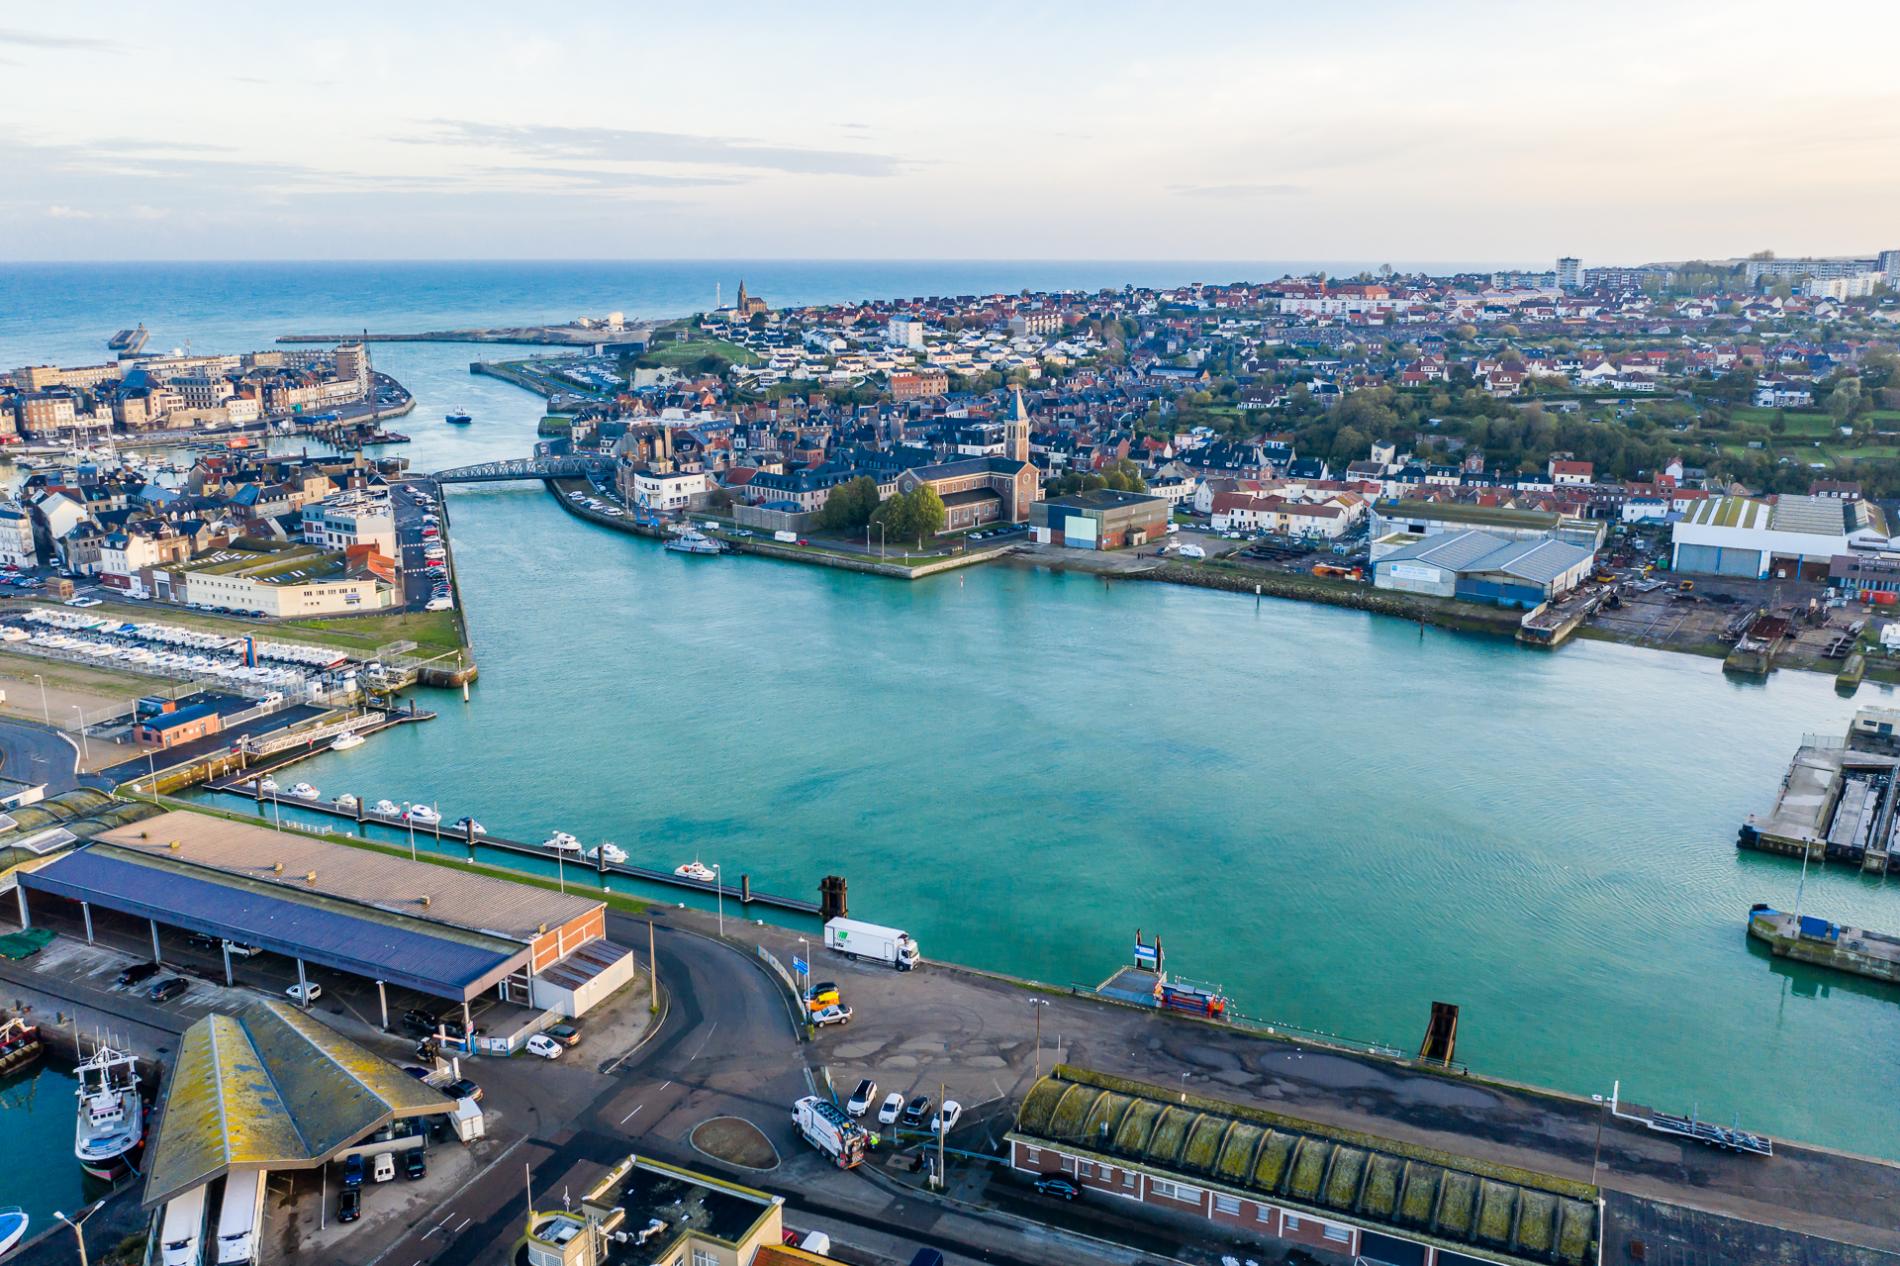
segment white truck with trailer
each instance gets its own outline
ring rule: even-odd
[[[868,1145],[868,1135],[864,1128],[834,1104],[818,1096],[807,1096],[795,1101],[792,1110],[792,1122],[807,1141],[841,1168],[854,1168],[864,1161]]]
[[[824,927],[824,943],[827,948],[847,955],[884,963],[900,971],[912,970],[921,959],[916,942],[904,931],[840,917],[828,921]]]

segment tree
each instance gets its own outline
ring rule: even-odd
[[[882,503],[871,516],[870,522],[881,525],[889,536],[900,540],[913,538],[921,549],[926,537],[935,535],[943,530],[947,516],[946,508],[934,488],[921,484],[910,493],[898,493]]]
[[[834,488],[817,515],[818,525],[824,529],[836,531],[858,531],[870,521],[880,502],[876,481],[869,476],[858,476]]]

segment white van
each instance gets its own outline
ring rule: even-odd
[[[1179,547],[1178,553],[1182,558],[1201,559],[1206,557],[1205,549],[1199,545],[1191,544],[1184,544]]]
[[[385,1152],[375,1155],[373,1166],[373,1178],[375,1182],[380,1183],[394,1180],[396,1169],[393,1153]]]

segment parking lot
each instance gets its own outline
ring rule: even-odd
[[[410,481],[395,486],[390,497],[395,520],[398,552],[397,567],[403,606],[413,611],[445,609],[453,605],[452,564],[443,523],[440,489],[424,481]]]

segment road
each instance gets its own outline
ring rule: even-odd
[[[57,795],[81,785],[82,778],[77,769],[79,754],[77,745],[61,733],[36,724],[10,720],[0,720],[0,776],[31,783],[45,783],[47,796]]]
[[[371,1262],[451,1266],[502,1263],[525,1217],[524,1164],[531,1168],[536,1192],[578,1195],[608,1167],[631,1152],[687,1166],[784,1195],[789,1226],[829,1231],[836,1241],[902,1263],[920,1246],[936,1247],[955,1264],[1134,1263],[1153,1259],[999,1215],[964,1211],[896,1188],[889,1179],[865,1171],[837,1171],[792,1132],[788,1106],[812,1087],[805,1051],[796,1039],[789,996],[739,949],[662,920],[656,926],[656,954],[669,1005],[663,1024],[632,1054],[576,1049],[576,1064],[522,1069],[529,1076],[509,1077],[500,1096],[525,1134],[470,1184],[414,1223],[410,1232]],[[740,1116],[762,1129],[780,1156],[775,1168],[760,1173],[715,1160],[694,1148],[690,1134],[699,1123],[718,1116]],[[644,950],[646,922],[610,914],[609,936]],[[483,1065],[485,1084],[492,1088],[515,1061]]]
[[[440,543],[445,552],[443,565],[447,566],[446,532],[433,538],[425,537],[424,515],[440,515],[440,509],[427,506],[418,499],[419,494],[428,495],[439,504],[440,500],[436,493],[415,484],[405,483],[394,486],[391,498],[397,537],[397,569],[404,609],[422,611],[431,598],[433,587],[426,550],[432,545]]]

